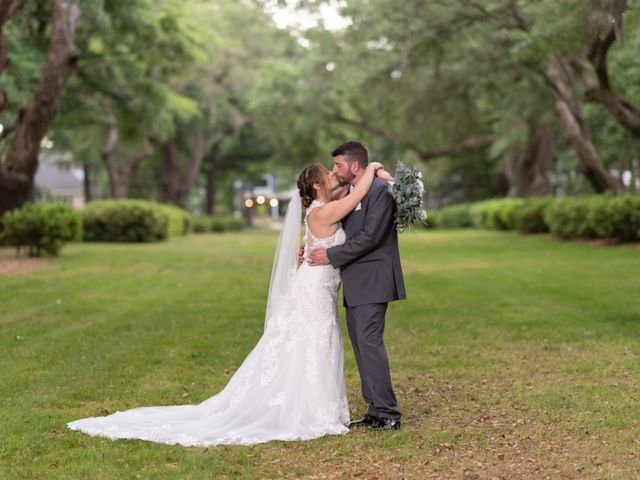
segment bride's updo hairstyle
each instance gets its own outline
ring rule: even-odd
[[[313,187],[314,184],[318,184],[323,190],[326,189],[326,168],[319,163],[315,163],[304,168],[299,175],[297,182],[302,204],[305,208],[308,208],[317,195],[317,191]]]

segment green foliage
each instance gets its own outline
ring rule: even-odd
[[[164,204],[158,204],[157,207],[161,211],[169,218],[169,236],[183,235],[186,234],[192,230],[194,221],[194,216],[190,213],[183,209],[172,205]]]
[[[526,205],[525,199],[516,198],[506,198],[504,199],[494,199],[476,203],[471,206],[471,215],[474,226],[479,228],[503,230],[515,230],[517,225],[517,212]]]
[[[193,229],[194,233],[224,232],[231,231],[239,231],[244,229],[246,225],[245,221],[243,218],[230,215],[225,216],[219,215],[214,215],[212,216],[203,216],[195,217]]]
[[[496,199],[470,204],[463,204],[446,207],[435,213],[432,219],[436,227],[455,228],[464,227],[470,214],[473,226],[478,228],[504,230],[517,230],[522,233],[543,233],[550,232],[561,239],[596,238],[623,241],[640,241],[640,196],[627,194],[618,196],[606,195],[598,195],[560,198],[546,197],[531,197],[524,199]]]
[[[596,203],[602,201],[600,197],[592,198],[594,197],[582,196],[584,197],[566,198],[558,199],[552,203],[545,209],[544,214],[545,223],[549,226],[550,232],[554,235],[564,239],[580,238],[594,238],[594,232],[588,220],[588,214],[590,207]]]
[[[589,221],[597,238],[610,238],[622,241],[636,241],[640,240],[640,197],[632,195],[622,195],[611,197],[603,197],[604,201],[593,204],[589,212]]]
[[[211,229],[211,217],[207,216],[194,216],[193,231],[195,233],[208,233]]]
[[[64,244],[69,241],[79,241],[82,237],[82,222],[80,214],[69,206],[61,203],[27,203],[22,208],[6,212],[2,218],[4,242],[8,245],[14,246],[19,250],[23,247],[28,247],[29,256],[40,256],[42,252],[52,255],[58,255]]]
[[[545,220],[552,234],[564,239],[585,238],[594,238],[613,239],[621,241],[635,241],[640,240],[640,197],[631,195],[614,196],[606,195],[558,199],[552,203],[545,209],[544,216]]]
[[[472,227],[473,223],[471,213],[471,203],[463,203],[446,206],[435,212],[431,213],[428,224],[437,228],[465,228]]]
[[[141,200],[120,199],[118,200],[102,200],[91,202],[83,209],[84,229],[84,240],[89,241],[126,242],[149,242],[165,240],[170,236],[170,218],[165,206],[153,202]]]
[[[515,223],[515,227],[519,232],[531,234],[536,233],[544,233],[549,232],[549,228],[544,219],[544,209],[553,201],[553,197],[530,197],[525,199],[523,204],[513,212]]]

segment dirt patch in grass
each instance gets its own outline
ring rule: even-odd
[[[477,385],[461,384],[443,384],[435,381],[424,393],[406,391],[408,403],[413,405],[413,412],[408,412],[405,424],[407,428],[417,427],[424,432],[436,430],[450,432],[455,440],[426,446],[419,451],[423,462],[405,462],[407,478],[460,478],[465,480],[486,479],[514,479],[537,478],[543,479],[616,478],[627,478],[640,463],[640,459],[633,448],[616,451],[610,447],[611,439],[599,432],[577,426],[550,423],[541,412],[533,411],[511,398],[507,386],[491,380]],[[413,415],[416,410],[429,413]],[[483,401],[484,397],[495,399],[489,402]]]
[[[27,273],[44,266],[48,264],[48,260],[41,258],[34,258],[21,255],[17,257],[13,251],[6,250],[4,251],[0,251],[0,276],[5,275],[11,275]]]

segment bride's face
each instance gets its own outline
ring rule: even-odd
[[[340,183],[333,171],[327,170],[326,169],[326,174],[325,185],[328,191],[333,191]]]

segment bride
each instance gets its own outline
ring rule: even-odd
[[[258,343],[221,392],[197,405],[161,406],[136,408],[103,417],[86,418],[67,423],[70,429],[114,439],[124,438],[190,446],[209,446],[221,444],[253,444],[276,440],[306,440],[329,434],[343,434],[348,431],[349,415],[343,371],[343,346],[337,306],[340,272],[331,266],[308,266],[306,255],[310,248],[334,246],[345,242],[345,234],[339,221],[353,210],[368,192],[376,172],[386,180],[391,178],[379,162],[371,162],[355,188],[347,195],[332,172],[318,164],[309,165],[300,174],[297,182],[299,194],[292,199],[285,218],[274,263],[266,312],[265,331]],[[302,205],[306,207],[305,226],[305,260],[298,269],[297,263]]]

